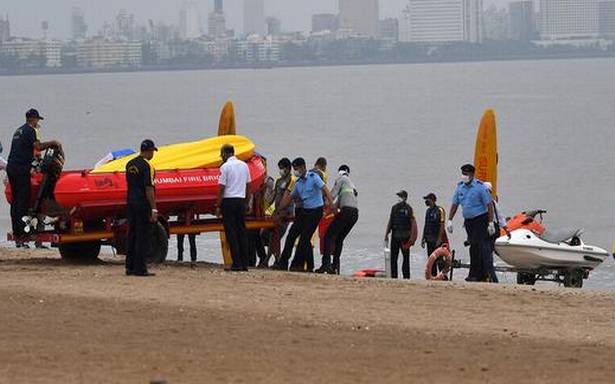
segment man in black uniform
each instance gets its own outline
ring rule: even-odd
[[[430,193],[426,196],[424,196],[425,203],[428,208],[427,209],[425,217],[425,221],[422,240],[421,244],[422,248],[427,248],[427,258],[439,247],[444,243],[447,242],[445,228],[446,216],[444,208],[436,205],[437,198],[434,193]],[[432,267],[432,275],[437,275],[444,267],[444,261],[441,257]]]
[[[127,163],[126,168],[126,178],[128,189],[127,198],[129,227],[128,236],[128,249],[126,259],[126,275],[139,276],[155,276],[147,271],[146,259],[152,253],[153,223],[157,222],[158,214],[156,206],[154,183],[155,172],[149,161],[154,157],[154,152],[158,150],[152,140],[143,140],[140,155]]]
[[[391,246],[391,277],[396,279],[398,276],[398,256],[400,249],[403,256],[402,272],[404,279],[410,279],[410,248],[416,240],[417,236],[416,223],[412,207],[407,203],[408,193],[403,190],[397,193],[399,202],[392,207],[385,235],[385,242],[388,243],[389,239],[389,235],[392,231]]]
[[[7,169],[7,173],[12,192],[11,215],[13,234],[15,237],[17,247],[28,247],[27,243],[23,241],[25,236],[23,217],[27,215],[30,207],[31,197],[31,169],[35,150],[40,151],[45,150],[52,147],[61,150],[61,143],[57,141],[40,142],[37,131],[39,127],[39,121],[44,119],[36,109],[30,109],[26,114],[26,124],[17,129],[13,135],[11,149],[8,160]]]

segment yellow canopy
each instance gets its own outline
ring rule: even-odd
[[[245,161],[250,159],[254,155],[255,144],[245,137],[234,135],[228,135],[226,136],[219,136],[194,142],[182,143],[159,147],[159,151],[155,153],[154,157],[151,162],[155,170],[160,171],[166,170],[187,169],[220,167],[221,163],[220,152],[222,146],[226,144],[234,145],[235,151],[235,155],[240,159]],[[101,173],[124,172],[127,163],[138,155],[133,155],[110,162],[91,171],[91,173]]]

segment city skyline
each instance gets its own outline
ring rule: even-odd
[[[95,0],[55,0],[53,4],[40,4],[40,1],[30,0],[6,0],[0,7],[0,14],[9,16],[13,35],[23,37],[39,38],[42,36],[41,21],[49,21],[49,38],[66,39],[71,37],[71,11],[75,5],[83,9],[85,21],[88,25],[88,35],[95,35],[102,27],[104,22],[113,20],[121,9],[125,9],[130,14],[134,14],[138,23],[145,24],[150,19],[170,24],[178,24],[180,11],[185,0],[171,0],[152,8],[147,0],[134,0],[128,1],[110,0],[103,3]],[[324,13],[338,13],[337,0],[265,0],[265,17],[273,16],[281,20],[286,31],[309,31],[311,26],[311,18],[313,14]],[[227,28],[243,33],[243,0],[226,0],[224,4]],[[408,0],[380,0],[380,18],[399,17]],[[202,28],[206,28],[206,17],[214,8],[214,0],[196,0],[202,19]],[[494,4],[505,7],[511,0],[485,0],[485,7]]]

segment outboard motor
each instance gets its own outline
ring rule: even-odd
[[[43,218],[43,223],[46,225],[55,222],[51,216],[59,216],[63,210],[55,200],[54,192],[56,184],[62,172],[65,163],[64,154],[60,149],[52,148],[48,148],[45,152],[42,158],[34,164],[34,168],[39,172],[43,174],[42,180],[35,203],[28,215],[23,217],[22,220],[25,224],[24,232],[29,233],[37,229],[43,206],[46,202],[47,210]]]

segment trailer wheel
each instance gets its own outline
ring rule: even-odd
[[[85,242],[61,244],[59,246],[59,250],[61,257],[65,260],[72,262],[92,262],[96,261],[100,253],[101,247],[101,241],[93,241],[91,242]]]
[[[522,272],[518,272],[517,275],[517,284],[520,285],[535,285],[536,281],[536,275],[534,274]]]
[[[564,276],[564,286],[571,288],[582,288],[583,284],[584,275],[585,275],[584,271],[580,269],[575,269],[566,272]]]
[[[168,252],[169,238],[165,227],[159,222],[155,224],[152,245],[152,251],[150,256],[147,261],[150,263],[159,264],[165,262]]]

